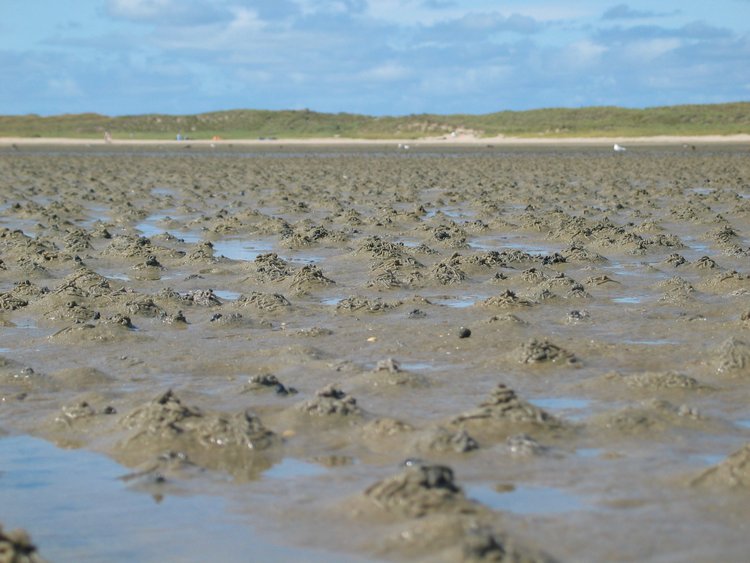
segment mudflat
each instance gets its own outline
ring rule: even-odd
[[[201,557],[230,541],[251,558],[262,536],[264,557],[276,560],[497,561],[745,561],[750,547],[746,525],[750,499],[750,151],[746,145],[648,145],[616,153],[609,147],[502,146],[280,145],[6,146],[0,149],[0,429],[0,445],[24,437],[40,438],[68,450],[86,450],[77,468],[83,473],[101,466],[89,454],[96,451],[122,467],[123,494],[156,499],[154,514],[169,498],[218,500],[233,522],[194,530]],[[42,508],[19,524],[12,504],[1,511],[0,545],[29,558],[60,553]],[[181,547],[185,535],[167,533],[163,553],[190,559]],[[141,536],[127,538],[130,556],[143,560],[151,544]],[[183,518],[163,518],[157,527],[167,531],[188,526]],[[124,544],[115,527],[103,530],[100,543]],[[36,544],[23,534],[2,532],[22,524]],[[12,487],[0,472],[0,496]],[[67,537],[86,532],[71,525]]]

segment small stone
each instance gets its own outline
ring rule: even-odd
[[[470,337],[472,333],[470,329],[465,327],[460,327],[458,330],[458,337],[462,339]]]
[[[569,323],[575,323],[581,321],[588,320],[590,317],[590,313],[585,310],[572,310],[568,315],[567,319]]]

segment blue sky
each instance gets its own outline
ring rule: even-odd
[[[111,115],[150,113],[194,113],[227,109],[310,109],[318,111],[394,115],[417,113],[484,113],[510,109],[615,105],[630,107],[750,100],[750,0],[615,1],[363,0],[53,0],[0,0],[0,114],[96,112]]]

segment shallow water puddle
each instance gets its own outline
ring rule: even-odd
[[[151,190],[151,193],[155,195],[168,196],[173,196],[177,195],[174,189],[167,187],[156,187]]]
[[[426,362],[421,362],[417,361],[409,362],[408,361],[404,362],[398,361],[398,365],[401,370],[406,371],[423,371],[435,369],[432,363]],[[368,370],[377,370],[377,362],[372,362],[364,365]]]
[[[24,317],[26,318],[19,319],[14,322],[14,328],[20,329],[31,330],[37,329],[39,328],[35,320],[29,317]]]
[[[707,195],[712,193],[716,190],[712,188],[699,187],[695,187],[697,188],[691,188],[687,190],[686,189],[686,193],[692,193],[702,195]]]
[[[271,252],[273,248],[273,243],[265,241],[225,240],[213,243],[214,254],[223,256],[232,260],[253,261],[260,255],[266,253]]]
[[[642,268],[637,268],[631,264],[624,264],[619,262],[615,262],[607,266],[603,266],[603,270],[610,270],[620,276],[643,276],[644,274]]]
[[[621,341],[623,344],[640,345],[654,346],[679,344],[679,342],[673,340],[665,339],[625,339]]]
[[[168,231],[157,225],[169,216],[162,214],[156,214],[148,217],[134,227],[144,236],[148,238],[164,234]],[[170,233],[188,243],[194,244],[199,242],[203,239],[199,234],[191,231],[183,231],[177,230]]]
[[[19,230],[26,236],[32,239],[37,239],[37,233],[33,231],[38,228],[38,222],[30,219],[17,219],[13,218],[11,219],[4,217],[4,222],[3,226],[11,230]]]
[[[439,213],[453,219],[463,218],[467,218],[474,215],[473,213],[468,213],[464,211],[457,209],[443,208],[431,210],[426,213],[424,217],[425,219],[429,219],[435,217]]]
[[[625,297],[613,298],[612,301],[616,303],[629,304],[637,304],[642,302],[643,297],[634,296],[632,297]]]
[[[702,255],[707,254],[710,250],[710,244],[703,242],[699,242],[696,238],[692,237],[684,237],[683,241],[688,248],[693,251]]]
[[[587,408],[591,403],[591,401],[586,399],[559,397],[561,398],[552,398],[530,399],[529,402],[541,408],[549,410],[579,410]]]
[[[238,299],[242,293],[225,290],[213,290],[214,295],[219,298],[224,300],[233,301]]]
[[[530,399],[529,402],[538,407],[551,412],[557,412],[563,415],[568,419],[574,421],[579,421],[585,419],[588,414],[588,408],[591,404],[591,401],[586,399],[565,397],[556,397],[552,398],[548,398]]]
[[[166,496],[157,502],[149,496],[129,490],[120,478],[130,470],[101,455],[79,450],[62,450],[45,441],[26,436],[0,438],[0,502],[4,527],[11,529],[20,527],[27,528],[44,558],[54,561],[201,561],[210,560],[233,561],[330,561],[331,554],[274,545],[259,536],[237,516],[227,513],[224,500],[203,495],[186,497]]]
[[[735,425],[741,428],[746,429],[750,429],[750,419],[743,419],[735,422]],[[1,350],[0,350],[1,353],[3,351]]]
[[[218,256],[223,256],[232,260],[249,261],[253,261],[262,254],[273,252],[274,244],[270,241],[263,241],[255,240],[251,241],[239,240],[226,240],[224,241],[218,241],[213,243],[214,254]],[[311,264],[320,262],[323,258],[317,255],[301,252],[294,252],[283,256],[279,253],[279,257],[294,263]]]
[[[454,297],[440,296],[428,297],[428,300],[432,300],[441,305],[453,308],[466,308],[475,305],[478,301],[482,301],[491,296],[489,295],[466,295],[464,296],[458,296]]]
[[[408,371],[417,371],[430,370],[435,368],[431,363],[427,362],[401,362],[400,365],[401,368]]]
[[[710,454],[699,454],[688,456],[693,460],[703,463],[707,465],[716,465],[720,463],[726,459],[726,455]]]
[[[604,450],[600,448],[581,448],[576,450],[575,454],[580,457],[585,458],[593,458],[598,457],[602,454]]]
[[[476,250],[487,251],[500,250],[503,245],[498,241],[488,241],[484,242],[480,241],[473,241],[468,243],[469,247]]]
[[[557,514],[587,509],[586,505],[576,496],[556,488],[548,487],[528,487],[524,486],[518,487],[508,492],[500,492],[489,485],[474,485],[466,487],[467,496],[495,510],[511,512],[519,514]]]
[[[307,253],[298,253],[288,257],[284,256],[282,258],[287,260],[293,263],[308,264],[316,264],[322,261],[323,257]]]
[[[7,334],[9,338],[5,338],[6,342],[10,340],[11,335],[17,343],[11,348],[5,348],[9,352],[14,352],[18,350],[28,349],[28,342],[38,338],[45,338],[55,333],[56,329],[49,327],[39,326],[34,318],[26,317],[21,317],[14,320],[6,327],[9,329]],[[16,339],[22,339],[20,342]]]
[[[511,249],[518,250],[531,254],[548,254],[558,252],[563,249],[563,245],[549,245],[537,243],[531,243],[522,242],[518,243],[508,243],[504,246]]]
[[[505,249],[518,250],[529,254],[540,255],[552,254],[556,252],[560,252],[564,247],[564,245],[552,244],[530,241],[520,241],[514,237],[515,242],[511,242],[508,237],[497,238],[487,237],[480,237],[468,243],[470,248],[483,251],[496,251],[500,252]]]
[[[404,245],[405,247],[410,248],[417,248],[420,246],[421,242],[412,240],[400,240],[396,242],[398,242]]]
[[[87,229],[92,228],[95,223],[99,221],[105,221],[108,216],[110,212],[109,208],[105,206],[95,205],[87,208],[87,211],[90,216],[90,218],[80,222],[80,225]]]
[[[326,469],[318,465],[292,458],[286,458],[263,473],[264,477],[272,479],[290,479],[302,477],[313,477],[322,475],[326,473]]]
[[[148,217],[141,222],[135,225],[135,228],[144,236],[149,238],[163,233],[165,231],[155,224],[163,220],[168,216],[161,214],[156,214]]]

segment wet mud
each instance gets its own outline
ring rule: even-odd
[[[36,547],[25,530],[18,529],[6,531],[0,525],[0,561],[11,563],[41,563],[45,560],[38,555]]]
[[[300,552],[386,561],[746,560],[748,542],[745,523],[750,497],[750,150],[743,146],[641,147],[621,154],[598,148],[456,149],[323,148],[256,150],[228,146],[214,149],[25,148],[0,155],[0,430],[40,438],[62,447],[100,452],[122,465],[128,492],[161,499],[184,493],[226,500],[236,522],[205,541],[236,532],[237,515],[255,532]],[[0,531],[0,559],[39,561],[28,535]],[[13,527],[13,509],[3,510],[3,526]]]

